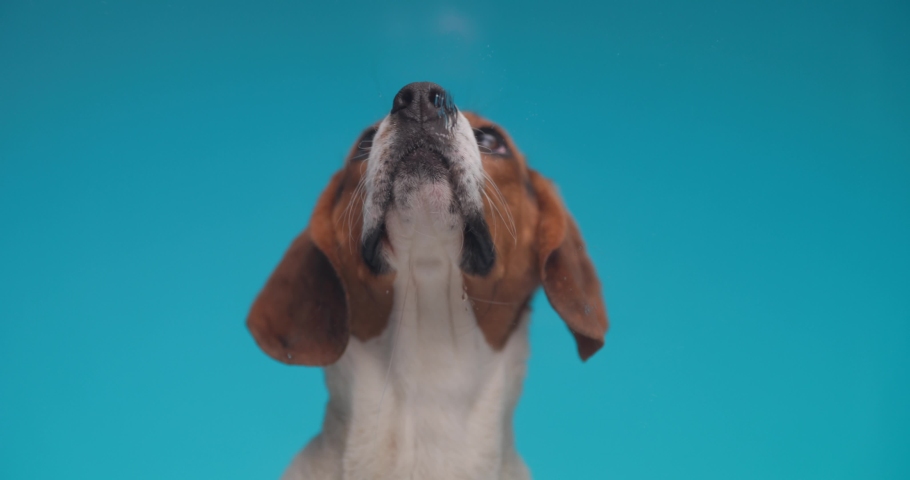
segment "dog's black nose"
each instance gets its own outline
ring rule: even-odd
[[[390,114],[403,119],[420,123],[438,121],[448,126],[450,122],[454,122],[457,110],[451,97],[441,86],[431,82],[416,82],[407,85],[398,92],[393,101],[393,105]]]

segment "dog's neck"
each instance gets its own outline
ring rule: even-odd
[[[386,331],[378,337],[362,343],[353,337],[340,361],[324,369],[330,394],[323,431],[301,455],[308,457],[306,464],[325,471],[313,472],[313,478],[347,478],[522,479],[529,476],[513,445],[512,418],[521,387],[528,352],[527,311],[504,349],[494,352],[477,325],[458,264],[461,242],[460,225],[444,225],[439,216],[419,209],[408,214],[390,213],[386,222],[391,246],[390,263],[396,271],[394,305]]]

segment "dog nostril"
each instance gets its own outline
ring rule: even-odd
[[[456,111],[451,95],[445,90],[438,86],[434,86],[429,89],[426,99],[430,107],[432,107],[431,111],[435,111],[440,116],[449,115]]]
[[[393,101],[393,107],[391,111],[392,114],[409,107],[413,101],[414,94],[412,88],[405,88],[400,91],[395,97]]]
[[[429,102],[433,104],[436,108],[442,107],[445,100],[445,92],[440,89],[432,88],[428,94],[428,98]]]

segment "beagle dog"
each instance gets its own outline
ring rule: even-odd
[[[271,357],[286,364],[323,366],[329,394],[322,430],[293,460],[283,479],[529,479],[529,471],[514,448],[512,419],[525,372],[528,353],[529,302],[539,285],[574,337],[582,361],[603,346],[608,322],[599,282],[575,222],[567,212],[552,183],[528,167],[523,156],[501,128],[480,116],[459,111],[446,91],[436,84],[424,82],[405,85],[394,98],[392,109],[382,121],[363,132],[317,202],[308,227],[293,242],[252,305],[247,324],[258,345]]]

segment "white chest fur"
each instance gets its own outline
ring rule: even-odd
[[[324,370],[330,395],[322,432],[298,455],[285,474],[286,479],[343,479],[347,480],[410,479],[529,479],[529,473],[513,447],[512,416],[521,388],[528,352],[527,311],[503,350],[492,351],[479,328],[463,289],[462,274],[457,265],[461,243],[459,225],[453,225],[447,215],[434,214],[434,208],[419,208],[389,213],[387,227],[394,252],[388,258],[396,272],[394,305],[388,327],[381,336],[362,343],[353,337],[341,359]]]

